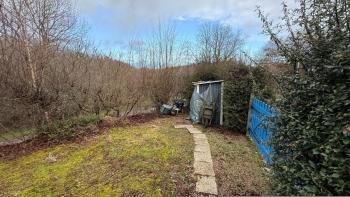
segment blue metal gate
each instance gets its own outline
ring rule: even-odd
[[[252,105],[252,111],[250,125],[249,130],[250,128],[250,136],[261,153],[264,159],[267,163],[268,166],[272,162],[271,157],[273,152],[273,148],[267,144],[269,140],[272,133],[270,129],[274,127],[274,120],[276,116],[274,108],[256,98],[254,98]]]

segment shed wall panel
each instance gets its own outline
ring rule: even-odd
[[[216,125],[220,125],[221,107],[221,90],[222,82],[213,82],[215,83],[198,84],[199,88],[199,93],[204,93],[211,84],[213,92],[215,103],[215,111],[214,118],[212,124]]]

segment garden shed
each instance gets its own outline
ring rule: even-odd
[[[190,116],[191,120],[195,123],[199,123],[200,121],[200,108],[205,104],[213,104],[215,105],[214,112],[214,116],[212,122],[213,125],[222,125],[223,123],[223,95],[224,81],[222,80],[218,80],[216,81],[206,81],[192,82],[194,86],[194,90],[191,98],[190,105]]]

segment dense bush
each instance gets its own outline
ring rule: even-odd
[[[350,28],[348,19],[350,2],[348,1],[299,0],[300,8],[293,10],[288,10],[286,4],[284,8],[285,14],[283,18],[289,34],[288,38],[279,38],[273,33],[274,29],[264,16],[259,12],[265,28],[277,45],[279,50],[294,67],[294,76],[285,78],[282,93],[282,99],[278,104],[279,114],[277,124],[277,128],[272,137],[271,144],[274,148],[273,163],[272,168],[275,175],[275,184],[273,194],[284,195],[350,195],[350,131],[349,126],[350,118]],[[298,25],[298,28],[291,25]]]
[[[203,81],[211,81],[220,80],[222,79],[217,72],[218,68],[218,65],[213,63],[200,63],[193,65],[189,65],[194,67],[194,73],[192,76],[188,77],[185,89],[184,88],[183,94],[186,99],[190,100],[194,89],[192,82]]]
[[[37,130],[38,135],[47,139],[48,140],[63,140],[75,137],[84,133],[85,133],[86,129],[85,127],[89,125],[93,125],[96,126],[100,120],[99,116],[95,115],[84,115],[86,116],[81,116],[62,121],[58,121],[50,125],[47,125],[43,126]]]
[[[288,93],[284,94],[284,98],[278,107],[282,110],[279,116],[279,120],[277,125],[278,129],[274,134],[271,142],[275,150],[273,169],[277,177],[277,188],[276,192],[281,195],[289,195],[293,194],[302,195],[350,195],[350,154],[350,132],[343,127],[350,122],[350,70],[343,72],[336,68],[324,68],[323,77],[311,78],[307,77],[303,78],[294,77],[295,89]]]
[[[255,66],[257,67],[252,67],[252,73],[254,81],[254,89],[253,87],[254,96],[258,98],[266,103],[271,104],[275,103],[276,99],[277,99],[278,91],[279,90],[277,86],[278,86],[276,79],[274,78],[272,73],[261,67]]]
[[[246,133],[246,128],[248,115],[250,95],[252,90],[253,84],[252,76],[250,74],[249,67],[243,64],[232,63],[226,67],[221,70],[221,75],[225,81],[224,86],[224,109],[223,107],[224,115],[224,125],[233,130],[239,132]]]

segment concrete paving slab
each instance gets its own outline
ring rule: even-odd
[[[173,126],[177,129],[184,128],[188,128],[186,127],[191,125],[175,125]]]
[[[195,128],[187,128],[190,133],[193,134],[201,134],[202,132]]]
[[[215,174],[213,168],[213,163],[203,162],[196,162],[195,160],[194,165],[194,173],[199,175],[210,176],[215,176]]]
[[[217,187],[215,179],[215,174],[213,169],[213,165],[211,156],[209,144],[205,134],[195,128],[191,125],[173,125],[177,128],[187,128],[188,131],[193,134],[195,144],[194,159],[194,172],[198,178],[196,185],[196,191],[198,194],[198,196],[215,196],[218,194]]]
[[[205,162],[212,163],[212,160],[210,152],[194,152],[194,162]]]
[[[196,185],[196,192],[201,193],[216,195],[218,195],[217,186],[215,179],[215,177],[211,176],[200,176],[199,174],[198,179]]]
[[[202,133],[200,134],[193,134],[194,139],[207,139],[206,135]]]
[[[196,145],[208,145],[209,146],[208,140],[206,139],[194,139],[195,146]]]
[[[210,150],[209,143],[201,143],[203,144],[199,144],[195,145],[195,150],[193,151],[200,152],[210,152]]]

